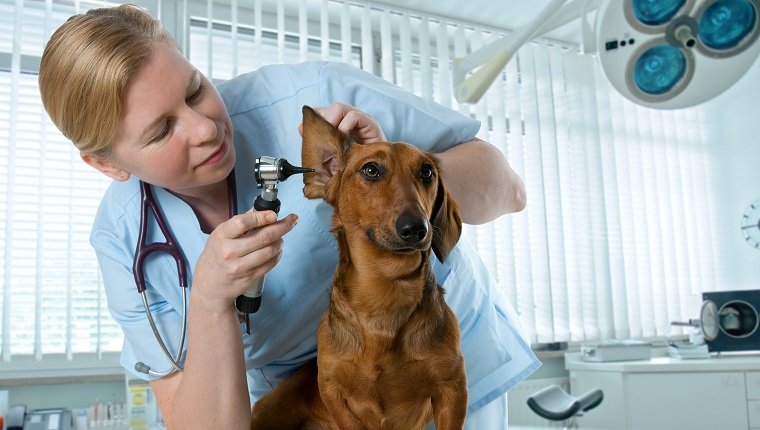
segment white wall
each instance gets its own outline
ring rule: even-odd
[[[739,230],[741,215],[750,204],[760,199],[760,61],[756,61],[754,65],[741,80],[724,93],[707,104],[708,147],[714,158],[715,164],[712,212],[717,228],[714,232],[717,244],[715,255],[718,262],[716,290],[745,289],[760,289],[760,252],[746,244]]]

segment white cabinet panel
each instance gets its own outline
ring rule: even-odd
[[[711,373],[633,374],[629,375],[628,383],[629,415],[632,429],[689,429],[693,430],[736,429],[748,429],[744,374],[740,372],[727,373],[715,372]]]
[[[748,402],[749,416],[749,421],[750,427],[755,428],[760,428],[760,400],[752,400]]]
[[[760,400],[760,372],[747,372],[746,374],[747,394],[747,398],[751,400]]]

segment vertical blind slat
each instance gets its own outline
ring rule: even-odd
[[[589,310],[588,317],[584,311],[584,334],[590,338],[598,339],[610,338],[610,332],[604,332],[604,328],[612,326],[609,289],[610,280],[606,262],[608,254],[605,206],[606,200],[604,191],[603,166],[602,156],[600,148],[602,140],[599,136],[600,126],[597,113],[599,110],[594,89],[594,59],[588,56],[582,57],[576,55],[579,79],[578,84],[582,88],[583,126],[580,145],[585,145],[587,160],[586,171],[588,175],[589,195],[595,198],[588,198],[589,210],[590,232],[592,259],[590,264],[591,276],[589,287],[589,294],[593,295],[594,307]]]
[[[276,7],[277,51],[277,59],[278,63],[285,63],[285,19],[284,2],[278,1]]]
[[[261,67],[263,55],[263,41],[262,8],[262,0],[254,0],[254,30],[255,34],[254,38],[255,58],[255,68]]]
[[[351,9],[350,3],[346,2],[342,4],[341,13],[341,58],[343,62],[350,63],[352,56],[352,40]]]
[[[438,73],[436,77],[438,82],[437,88],[438,94],[438,102],[447,107],[452,107],[452,99],[449,76],[450,74],[450,63],[448,25],[444,22],[440,22],[436,31],[436,38],[438,65]]]
[[[322,0],[320,10],[320,26],[321,34],[320,32],[321,46],[321,56],[322,60],[327,60],[330,58],[329,45],[330,41],[329,32],[329,0]]]
[[[393,40],[391,15],[390,11],[386,9],[381,14],[380,28],[381,46],[381,64],[382,78],[390,82],[395,82],[394,75],[394,69],[393,65],[394,61]]]
[[[537,313],[535,323],[539,341],[544,342],[553,340],[554,312],[555,308],[551,294],[546,228],[545,188],[543,179],[541,130],[540,115],[537,97],[537,87],[533,44],[528,44],[521,50],[520,65],[521,79],[520,98],[523,114],[525,140],[525,180],[528,199],[527,211],[529,240],[530,270],[536,305],[546,313]]]
[[[410,92],[414,92],[413,78],[412,73],[412,48],[410,16],[404,12],[401,17],[399,31],[399,39],[400,43],[399,48],[400,53],[401,69],[400,86]]]
[[[423,17],[419,24],[418,32],[419,36],[421,73],[421,85],[420,96],[428,100],[433,100],[432,78],[431,51],[430,47],[431,43],[429,27],[429,22],[427,18]]]
[[[361,37],[362,47],[361,51],[362,53],[362,69],[370,73],[374,73],[374,53],[373,32],[371,16],[371,10],[369,5],[365,5],[361,10]]]
[[[214,50],[213,37],[213,19],[214,7],[213,0],[207,0],[206,22],[207,22],[206,32],[207,44],[207,70],[206,75],[209,80],[213,81],[213,69],[214,59],[213,54]]]
[[[230,6],[231,10],[231,26],[232,70],[232,76],[237,76],[239,73],[239,58],[238,47],[239,43],[238,34],[238,23],[239,19],[238,14],[238,0],[231,0]]]
[[[303,62],[308,59],[308,45],[309,41],[308,39],[309,35],[308,28],[308,17],[307,0],[299,0],[299,10],[298,14],[299,20],[299,60]]]

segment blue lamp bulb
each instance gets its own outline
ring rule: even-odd
[[[734,48],[752,31],[756,24],[757,12],[749,0],[719,0],[709,6],[699,19],[699,38],[707,47],[717,50],[722,50]]]
[[[657,26],[668,22],[676,15],[686,2],[686,0],[633,0],[632,5],[633,12],[637,20],[644,24],[651,26]]]
[[[650,95],[659,95],[667,93],[673,89],[684,76],[686,72],[686,59],[684,53],[679,49],[669,45],[658,45],[646,50],[639,58],[634,65],[633,74],[634,81],[637,87],[644,93]]]

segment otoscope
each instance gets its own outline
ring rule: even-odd
[[[254,169],[255,177],[257,188],[261,189],[261,194],[254,200],[254,209],[258,211],[269,210],[279,213],[280,207],[280,201],[277,196],[278,192],[277,186],[279,182],[284,181],[292,175],[314,172],[314,169],[295,166],[291,165],[286,159],[267,156],[256,157]],[[236,308],[245,317],[246,331],[250,335],[250,314],[257,312],[261,304],[261,298],[264,286],[264,275],[244,293],[236,298]]]

